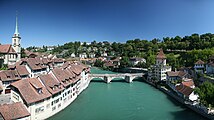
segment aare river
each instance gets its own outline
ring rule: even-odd
[[[133,81],[133,83],[127,83],[120,80],[115,80],[109,84],[107,84],[98,79],[94,79],[90,84],[86,90],[81,93],[75,101],[66,108],[57,114],[51,117],[50,120],[204,120],[205,118],[188,109],[165,94],[153,87],[143,82],[139,81]],[[92,69],[91,72],[94,73],[112,73],[112,72],[95,69]]]

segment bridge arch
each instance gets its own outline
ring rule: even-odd
[[[123,74],[90,74],[90,80],[93,80],[95,78],[99,78],[103,80],[107,83],[109,83],[113,80],[117,78],[121,78],[125,80],[126,82],[131,83],[134,79],[138,77],[142,77],[143,75],[143,73],[139,73],[133,74],[129,73],[125,73]]]

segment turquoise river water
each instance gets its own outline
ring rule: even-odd
[[[107,84],[98,79],[94,79],[90,84],[87,89],[80,94],[76,100],[65,109],[57,114],[50,118],[50,120],[204,120],[205,118],[188,109],[165,94],[153,87],[143,82],[139,81],[135,81],[132,83],[127,83],[120,80],[115,80],[109,84]],[[112,72],[99,70],[97,69],[92,69],[91,72],[94,73],[114,73]]]

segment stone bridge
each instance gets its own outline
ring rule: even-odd
[[[113,79],[117,78],[121,78],[125,80],[126,82],[131,83],[133,80],[134,79],[138,77],[141,77],[145,74],[143,73],[121,73],[117,74],[90,74],[89,77],[90,81],[91,80],[95,78],[100,78],[106,82],[106,83],[110,83]]]

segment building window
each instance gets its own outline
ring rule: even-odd
[[[52,109],[53,112],[56,108],[55,105]]]
[[[19,96],[17,94],[13,93],[13,98],[17,100],[18,102],[19,100]]]
[[[50,108],[50,104],[47,104],[46,107],[47,109]]]
[[[41,107],[37,108],[36,107],[35,112],[36,114],[40,113],[44,111],[44,106]]]
[[[62,103],[58,104],[58,108],[61,107],[61,104]]]

